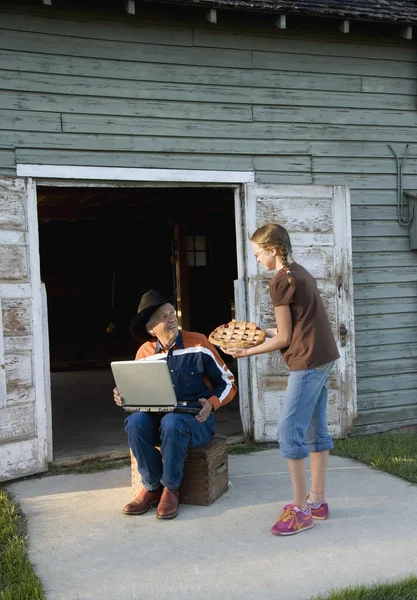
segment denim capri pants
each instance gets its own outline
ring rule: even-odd
[[[283,406],[278,425],[278,439],[280,446],[280,455],[289,459],[301,459],[307,457],[310,452],[319,452],[332,449],[334,446],[333,441],[328,432],[327,422],[328,380],[334,361],[316,368],[290,372],[284,399]]]

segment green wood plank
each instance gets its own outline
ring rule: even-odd
[[[12,110],[0,110],[0,130],[16,130],[21,131],[56,132],[61,131],[61,124],[60,115],[46,112],[18,110],[20,109]]]
[[[387,375],[391,375],[413,373],[413,374],[417,373],[417,356],[412,358],[402,358],[394,360],[384,360],[372,361],[364,363],[357,363],[357,379],[372,377],[377,377],[384,379]],[[387,395],[384,403],[380,402],[379,405],[389,406],[393,406],[401,403],[397,401],[393,401],[392,394],[392,390],[390,390],[391,398]],[[414,394],[409,396],[414,396],[414,400],[406,403],[416,403],[417,385],[417,380],[414,385],[415,390]],[[373,406],[366,407],[363,403],[363,397],[361,400],[361,408],[373,408]]]
[[[417,282],[417,265],[406,267],[401,266],[389,268],[367,269],[356,269],[353,274],[353,278],[354,284],[364,284],[369,283],[371,284],[383,282],[387,283],[404,282]]]
[[[321,157],[313,157],[313,166],[315,173],[331,173],[374,174],[388,174],[386,173],[396,174],[396,161],[392,154],[384,158],[367,158],[363,157],[353,158],[345,157],[341,158]],[[417,157],[407,157],[403,171],[404,175],[417,175]],[[414,127],[409,131],[416,131]],[[387,145],[387,153],[389,149]]]
[[[381,361],[388,361],[407,358],[417,358],[417,340],[407,344],[406,351],[403,343],[373,346],[369,345],[358,347],[356,351],[357,364],[365,365],[369,362],[377,359]]]
[[[332,72],[336,74],[345,74],[365,76],[381,76],[411,79],[415,79],[416,62],[408,62],[399,60],[395,61],[375,59],[368,59],[333,56],[328,56],[324,59],[319,53],[316,54],[304,55],[293,53],[269,52],[253,51],[253,68],[276,70],[278,64],[280,70],[297,71],[304,70],[311,73],[321,73],[325,64],[327,72]]]
[[[395,330],[391,329],[386,331],[384,330],[374,330],[366,332],[360,331],[356,332],[355,341],[356,347],[362,347],[390,344],[399,344],[401,343],[406,344],[413,343],[413,344],[417,343],[417,328],[402,328]]]
[[[393,252],[389,242],[387,242],[386,252],[362,253],[353,253],[353,262],[354,268],[360,268],[397,267],[408,267],[417,266],[417,252]],[[416,302],[416,309],[417,307],[417,300]]]
[[[288,185],[292,184],[296,185],[313,184],[311,173],[304,173],[290,174],[264,171],[257,171],[255,175],[255,179],[257,183],[266,184],[281,184]]]
[[[409,390],[403,390],[382,392],[377,395],[373,394],[361,394],[358,398],[358,410],[360,411],[385,408],[394,408],[397,406],[415,405],[416,401],[416,389],[414,388]],[[390,365],[384,362],[389,370],[386,374],[391,374]],[[381,376],[385,375],[381,372]]]
[[[45,92],[55,92],[58,88],[63,93],[74,93],[75,88],[79,94],[92,95],[136,97],[141,88],[139,81],[150,81],[170,83],[189,83],[201,85],[212,85],[244,87],[333,91],[361,92],[361,77],[327,74],[323,73],[319,77],[302,72],[285,73],[251,69],[168,64],[164,65],[151,62],[137,64],[127,62],[119,63],[119,69],[114,61],[101,61],[94,67],[96,61],[85,59],[76,59],[72,60],[68,57],[51,57],[40,54],[28,55],[22,52],[6,53],[13,66],[13,71],[6,70],[0,71],[0,76],[7,90],[25,90]],[[25,72],[24,80],[15,73],[21,71]]]
[[[362,36],[355,37],[355,33],[346,36],[332,39],[332,32],[327,28],[320,34],[309,31],[302,36],[295,33],[290,28],[285,32],[277,32],[273,35],[267,36],[254,36],[253,49],[269,52],[286,53],[295,53],[307,55],[317,55],[323,57],[327,65],[327,57],[333,57],[337,59],[359,59],[380,61],[385,60],[392,64],[398,61],[416,63],[416,57],[415,48],[407,43],[397,44],[386,38],[383,42],[376,38],[366,39]]]
[[[366,93],[391,94],[397,95],[400,94],[417,94],[417,82],[409,79],[401,79],[394,77],[390,78],[386,77],[362,77],[362,91]]]
[[[204,102],[171,102],[155,100],[107,98],[97,97],[93,98],[76,95],[67,96],[61,93],[57,94],[42,94],[26,92],[0,92],[0,109],[17,109],[38,111],[67,112],[90,114],[119,115],[158,118],[240,121],[246,122],[252,120],[252,108],[248,105],[217,104]]]
[[[360,316],[355,313],[355,332],[381,329],[406,328],[415,326],[416,322],[416,314],[414,311],[408,313],[372,315],[364,315]]]
[[[120,152],[116,153],[110,152],[92,152],[72,150],[65,151],[30,148],[16,148],[16,163],[42,164],[121,167],[180,169],[253,171],[252,157],[244,155],[219,155],[215,156],[194,154],[175,154],[177,155],[133,152],[126,153]]]
[[[378,211],[379,215],[379,206],[384,210],[386,205],[391,206],[396,205],[397,197],[396,192],[392,191],[364,191],[360,193],[354,191],[351,195],[351,211],[357,210],[360,208],[370,208],[370,210]]]
[[[417,421],[417,406],[408,406],[402,407],[387,408],[383,410],[367,411],[360,412],[355,422],[355,426],[374,424],[382,425],[384,423],[389,423],[393,427],[395,426],[395,422],[399,422],[408,421],[412,422]]]
[[[378,393],[390,391],[405,390],[414,389],[417,393],[417,372],[412,373],[392,374],[390,377],[367,377],[358,379],[357,384],[358,393]],[[415,407],[417,410],[417,403]]]
[[[308,142],[315,138],[326,138],[363,137],[367,135],[377,137],[381,133],[379,128],[336,127],[321,125],[312,125],[305,127],[300,125],[282,124],[274,124],[254,122],[242,124],[238,123],[214,123],[179,120],[158,119],[152,122],[149,118],[115,116],[87,115],[79,114],[73,115],[64,113],[62,117],[64,131],[84,133],[96,133],[98,129],[101,133],[112,134],[139,134],[167,135],[167,132],[173,135],[187,136],[230,137],[252,139],[302,141]],[[346,178],[348,185],[355,187],[354,182],[358,187],[365,184],[374,189],[381,187],[396,189],[396,176],[393,171],[391,175],[380,176],[356,174],[348,177],[344,174],[331,175],[318,173],[316,177],[325,180],[332,177],[332,184],[345,183],[339,180]],[[406,138],[410,141],[415,134],[413,128],[392,128],[392,135]],[[404,174],[404,185],[412,188],[416,178]],[[28,100],[22,95],[21,103],[28,107]]]
[[[396,194],[392,192],[391,202],[391,206],[382,206],[376,207],[375,205],[363,206],[352,206],[351,209],[352,221],[373,221],[377,215],[379,221],[385,220],[390,221],[396,220],[396,213],[397,209],[396,204]]]
[[[359,109],[353,110],[348,108],[340,109],[334,108],[330,105],[322,108],[290,107],[279,107],[260,105],[256,105],[253,110],[253,117],[254,121],[287,123],[290,117],[292,123],[323,123],[335,125],[350,125],[381,126],[385,127],[389,124],[397,126],[408,127],[417,127],[417,115],[414,111],[386,110],[363,110]]]
[[[5,169],[10,170],[15,169],[15,153],[13,149],[8,149],[0,148],[0,169],[3,173]]]
[[[409,237],[405,235],[401,237],[393,237],[390,235],[378,238],[372,237],[367,238],[365,237],[354,237],[352,241],[353,252],[366,252],[389,251],[394,252],[409,251]]]
[[[302,155],[289,157],[273,155],[266,156],[254,156],[254,168],[258,171],[266,171],[275,172],[290,171],[288,172],[296,171],[307,172],[310,177],[311,165],[311,159],[309,155],[302,156]]]
[[[407,228],[400,226],[396,220],[389,221],[379,220],[375,219],[372,221],[352,221],[352,233],[354,236],[365,237],[363,236],[374,237],[393,236],[400,237],[405,236],[409,237]],[[354,249],[356,250],[356,245]]]
[[[385,284],[382,283],[378,284],[356,284],[354,290],[355,300],[368,299],[377,299],[382,300],[386,298],[402,298],[415,297],[415,283],[409,284],[411,283]],[[391,343],[395,343],[393,340]]]
[[[152,43],[157,39],[159,44],[193,46],[193,33],[190,27],[182,27],[178,22],[178,26],[160,25],[156,27],[137,19],[127,21],[122,19],[122,15],[118,15],[118,19],[102,20],[103,15],[92,13],[94,20],[94,28],[87,17],[81,18],[78,13],[75,19],[65,18],[67,15],[59,15],[55,12],[49,15],[42,16],[37,14],[10,12],[2,11],[1,24],[2,29],[17,30],[36,33],[69,36],[91,40],[109,40],[121,42]]]
[[[313,141],[311,144],[312,154],[318,157],[328,156],[332,158],[339,157],[345,157],[350,158],[359,157],[375,159],[380,157],[387,158],[392,158],[392,154],[387,145],[382,144],[378,141],[373,141],[367,140],[362,142],[346,141],[336,141],[329,140],[325,141]],[[400,143],[392,145],[400,156],[404,155],[405,145]],[[417,156],[417,148],[410,146],[408,154],[410,158]]]
[[[396,190],[397,186],[397,179],[396,175],[357,174],[330,174],[314,173],[314,179],[315,183],[323,185],[348,185],[353,192],[361,190]],[[404,175],[403,182],[405,189],[413,189],[416,181],[414,176]]]
[[[252,155],[256,152],[263,152],[267,150],[279,156],[281,168],[289,168],[293,165],[299,164],[301,169],[304,164],[303,157],[298,159],[298,155],[308,153],[308,144],[300,142],[269,142],[266,146],[263,140],[240,140],[238,144],[233,138],[225,139],[212,138],[162,137],[157,137],[133,135],[109,135],[57,133],[38,133],[19,131],[2,133],[0,143],[10,147],[18,146],[49,149],[53,148],[73,150],[77,148],[81,150],[153,152],[180,153],[231,154],[247,154]]]
[[[54,74],[72,77],[62,88],[62,92],[73,93],[78,85],[84,90],[92,86],[100,85],[100,81],[89,80],[93,77],[109,80],[103,87],[114,89],[113,79],[125,80],[127,89],[135,89],[137,97],[166,100],[189,100],[198,98],[204,101],[230,102],[232,97],[235,103],[271,104],[289,106],[326,106],[367,109],[415,110],[415,95],[396,97],[384,94],[363,94],[355,91],[357,85],[352,85],[350,91],[339,90],[335,92],[309,88],[309,74],[303,83],[297,84],[301,89],[292,88],[284,89],[275,79],[266,79],[266,84],[262,86],[263,73],[255,70],[250,77],[252,84],[246,83],[249,71],[243,68],[241,78],[237,81],[235,76],[229,81],[229,68],[224,71],[221,65],[206,73],[205,68],[197,65],[188,67],[160,64],[158,72],[153,73],[155,58],[149,53],[147,62],[122,61],[99,58],[92,59],[50,54],[34,54],[29,52],[5,51],[1,53],[4,61],[3,71],[6,65],[10,71],[38,72],[47,79],[46,74]],[[184,75],[176,77],[177,72],[183,69],[192,69],[192,75],[186,70]],[[142,81],[140,87],[133,85],[133,81]],[[165,70],[167,82],[161,72]],[[214,69],[218,74],[212,79]],[[89,78],[79,82],[80,77]],[[329,73],[324,73],[325,77],[329,78]],[[203,76],[205,83],[200,83]],[[298,81],[303,82],[301,75]],[[286,86],[291,83],[287,79]],[[197,76],[200,68],[202,72]]]
[[[23,49],[27,52],[101,59],[106,58],[114,61],[139,62],[148,62],[151,56],[153,62],[172,64],[187,64],[250,68],[252,64],[252,57],[250,52],[245,50],[209,49],[173,45],[169,47],[158,44],[125,42],[121,43],[108,40],[92,40],[67,36],[51,35],[39,33],[4,30],[0,29],[0,49],[18,51]],[[157,30],[155,34],[157,40]]]

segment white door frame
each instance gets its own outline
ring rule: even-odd
[[[203,187],[231,187],[234,191],[235,216],[238,278],[235,283],[236,320],[246,320],[245,260],[244,255],[246,246],[241,197],[245,183],[253,183],[255,179],[254,172],[236,171],[212,171],[192,170],[91,167],[58,165],[17,164],[17,176],[33,178],[36,199],[36,185],[70,187],[139,187],[180,187],[196,185]],[[252,434],[251,425],[250,392],[248,360],[243,359],[238,362],[238,380],[240,412],[244,434],[247,436]],[[48,460],[52,462],[52,433],[50,380],[45,372],[45,389],[49,427],[47,432],[48,450]],[[43,351],[45,356],[49,357],[49,338],[43,337]],[[46,313],[46,299],[44,295],[44,316]],[[49,362],[45,367],[49,372]]]

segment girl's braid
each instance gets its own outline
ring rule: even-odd
[[[295,281],[291,273],[290,266],[288,262],[288,251],[284,244],[281,244],[278,249],[280,253],[280,257],[286,271],[288,282],[291,285],[295,285]]]

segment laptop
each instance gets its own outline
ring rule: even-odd
[[[168,366],[165,359],[154,360],[147,359],[138,361],[115,361],[110,363],[114,379],[123,403],[123,407],[126,411],[133,412],[137,411],[163,413],[176,412],[194,414],[200,412],[201,408],[187,406],[187,403],[177,401]]]

